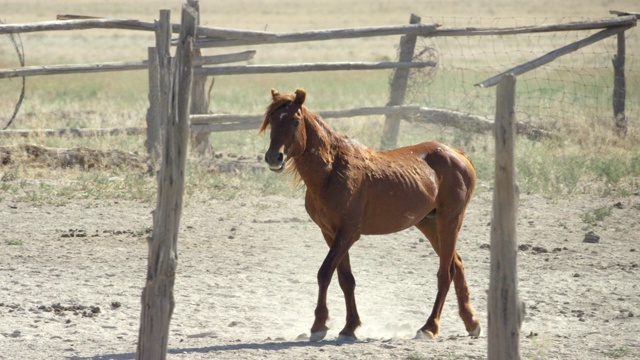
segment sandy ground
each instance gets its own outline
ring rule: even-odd
[[[305,213],[302,200],[282,197],[244,198],[232,201],[191,202],[184,210],[179,243],[179,262],[175,290],[176,306],[170,329],[169,359],[481,359],[486,357],[487,300],[492,189],[480,185],[468,211],[457,249],[464,258],[474,306],[485,330],[479,338],[467,337],[451,292],[442,317],[441,337],[433,341],[412,340],[415,331],[424,324],[436,293],[437,257],[417,229],[386,236],[362,238],[350,251],[358,286],[356,294],[363,325],[354,344],[335,341],[344,319],[344,303],[335,278],[329,291],[330,331],[326,340],[316,344],[306,341],[312,321],[317,289],[316,273],[327,251],[320,233]],[[5,200],[0,202],[1,237],[0,290],[0,359],[134,359],[140,318],[140,299],[146,273],[147,250],[146,231],[151,225],[150,205],[124,201],[74,202],[62,207],[37,207]],[[567,359],[640,358],[640,307],[639,252],[640,195],[621,198],[601,197],[574,197],[564,200],[548,200],[539,196],[521,195],[518,230],[519,290],[527,311],[520,336],[523,359]],[[584,243],[586,228],[581,216],[594,208],[615,205],[610,216],[593,227],[600,243]]]

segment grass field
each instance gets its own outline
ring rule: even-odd
[[[638,29],[629,31],[627,41],[627,112],[630,130],[625,139],[618,138],[612,130],[610,99],[612,80],[611,58],[615,50],[613,38],[519,78],[517,109],[519,120],[551,128],[559,137],[554,140],[518,140],[519,183],[523,191],[559,196],[580,192],[638,192],[640,172],[640,38]],[[279,32],[365,26],[406,24],[412,11],[423,16],[423,22],[437,22],[446,27],[524,25],[607,18],[609,9],[639,11],[636,1],[500,1],[452,2],[440,0],[427,4],[410,1],[323,1],[311,3],[264,0],[260,1],[201,1],[201,21],[204,25]],[[78,127],[83,128],[144,126],[144,116],[147,106],[147,76],[145,71],[132,72],[29,77],[23,106],[11,129]],[[436,48],[440,65],[436,74],[417,76],[414,86],[420,88],[411,100],[425,105],[492,116],[495,90],[474,88],[474,83],[587,35],[566,35],[477,38],[442,38],[421,42],[418,49]],[[388,99],[389,71],[374,71],[217,77],[211,96],[211,110],[235,113],[260,113],[269,101],[269,89],[274,87],[284,92],[303,86],[308,91],[307,106],[313,110],[343,109],[352,107],[384,105]],[[59,202],[77,197],[104,198],[113,197],[153,199],[156,180],[126,169],[100,169],[94,170],[34,168],[25,163],[0,167],[2,196],[29,199],[39,202]],[[151,33],[117,30],[90,30],[22,34],[26,65],[35,65],[143,60],[154,41]],[[173,21],[179,19],[180,1],[41,1],[1,2],[8,24],[54,20],[57,14],[74,14],[153,21],[162,8],[171,8]],[[251,47],[258,51],[254,64],[329,61],[380,61],[396,59],[397,36],[366,39]],[[188,195],[234,197],[244,192],[275,193],[290,192],[287,181],[255,173],[213,174],[194,160],[190,165]],[[490,182],[493,172],[493,138],[434,126],[403,124],[398,142],[402,145],[428,140],[437,140],[467,149],[473,157],[482,180]],[[143,137],[0,139],[0,146],[28,142],[55,148],[86,147],[106,150],[113,149],[144,153]],[[211,134],[214,151],[252,157],[265,151],[268,138],[257,136],[257,131]],[[372,147],[378,147],[383,119],[372,117],[330,121],[334,126]],[[0,80],[0,113],[3,120],[10,115],[20,89],[18,79]],[[0,67],[19,67],[14,51],[6,36],[0,40]],[[205,49],[206,56],[246,49]]]

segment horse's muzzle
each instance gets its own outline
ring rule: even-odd
[[[283,171],[285,166],[284,159],[284,154],[281,152],[270,152],[268,150],[265,154],[265,160],[269,166],[269,170],[276,172],[281,172]]]

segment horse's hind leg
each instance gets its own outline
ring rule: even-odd
[[[464,269],[461,256],[456,251],[454,261],[455,266],[454,283],[458,302],[459,314],[463,321],[466,329],[471,336],[479,336],[481,331],[480,321],[473,316],[474,310],[470,303],[469,292],[469,288],[465,278]]]
[[[344,295],[346,307],[346,323],[344,328],[339,334],[342,339],[349,340],[356,340],[355,331],[361,324],[355,300],[355,290],[356,282],[351,270],[349,255],[348,252],[338,266],[337,270],[339,283]]]
[[[457,297],[459,309],[459,313],[465,325],[466,330],[473,336],[479,335],[480,331],[480,325],[478,320],[473,317],[473,309],[469,300],[469,291],[464,274],[464,269],[461,258],[455,250],[455,244],[457,237],[459,226],[455,227],[455,231],[452,232],[455,236],[452,241],[442,242],[438,230],[438,225],[435,218],[426,218],[416,225],[416,226],[429,240],[440,259],[440,265],[438,273],[438,291],[433,310],[426,323],[418,333],[418,337],[424,336],[433,337],[437,336],[439,332],[439,322],[441,313],[445,298],[452,280],[453,279]],[[458,220],[461,224],[462,219]]]

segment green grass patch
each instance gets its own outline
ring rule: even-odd
[[[605,357],[614,359],[623,358],[628,356],[632,354],[631,350],[629,348],[623,347],[617,347],[619,348],[615,348],[602,352]]]
[[[611,206],[604,206],[589,211],[583,214],[581,218],[585,223],[593,225],[594,224],[602,221],[611,215],[613,207]]]

